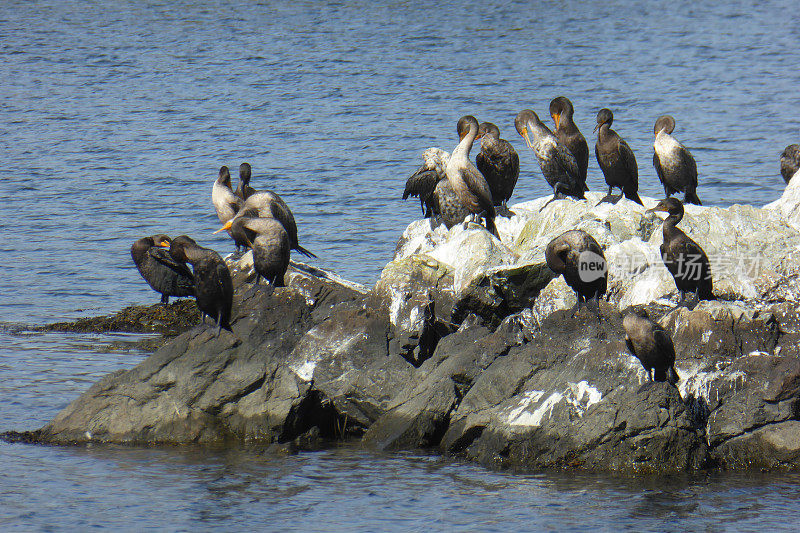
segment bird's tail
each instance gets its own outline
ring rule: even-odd
[[[499,232],[496,227],[494,218],[487,215],[485,219],[486,223],[486,227],[489,232],[500,240]]]
[[[698,291],[698,299],[712,301],[717,300],[716,296],[713,293],[713,286],[712,282],[709,278],[699,286]]]
[[[680,381],[680,379],[673,365],[667,370],[666,375],[666,380],[670,383],[675,386],[677,386],[678,381]]]
[[[691,191],[687,190],[684,199],[684,203],[691,203],[697,205],[702,206],[701,202],[695,191]]]
[[[308,257],[318,258],[314,253],[306,249],[298,244],[296,248],[297,251]]]
[[[644,205],[640,197],[639,196],[637,191],[633,190],[623,190],[624,194],[624,196],[628,199],[637,203],[641,205]]]

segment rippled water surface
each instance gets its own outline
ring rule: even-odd
[[[420,151],[429,146],[453,147],[457,118],[467,113],[495,122],[520,153],[522,172],[515,199],[530,199],[548,193],[535,160],[513,130],[513,116],[527,106],[546,116],[549,99],[563,93],[576,105],[576,120],[589,141],[597,109],[608,106],[615,112],[615,129],[626,138],[638,157],[642,193],[661,194],[651,162],[653,122],[663,112],[677,117],[676,135],[698,159],[701,198],[706,204],[767,203],[782,192],[777,159],[784,146],[800,141],[800,37],[800,13],[790,1],[743,2],[486,2],[470,3],[218,2],[208,8],[193,2],[4,2],[0,12],[0,145],[5,169],[0,185],[3,215],[0,219],[0,323],[32,324],[114,311],[127,304],[158,301],[130,264],[130,242],[155,232],[185,233],[222,252],[233,249],[225,237],[210,233],[219,226],[210,202],[211,184],[220,165],[253,164],[255,186],[274,189],[290,203],[299,224],[301,243],[321,256],[318,265],[365,284],[373,284],[405,225],[419,215],[418,203],[399,200],[406,177],[418,166]],[[731,477],[637,482],[580,476],[514,476],[424,456],[377,456],[349,448],[280,459],[254,450],[163,450],[47,448],[0,444],[0,527],[83,529],[97,524],[132,530],[147,525],[176,529],[243,528],[370,529],[609,529],[617,525],[652,530],[781,528],[799,510],[796,477]],[[129,337],[0,334],[0,431],[40,427],[101,375],[134,365],[144,356],[129,347]],[[601,188],[604,179],[590,160],[589,187]]]

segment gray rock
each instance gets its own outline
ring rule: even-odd
[[[215,442],[229,440],[290,441],[316,428],[322,438],[333,439],[360,434],[383,410],[388,401],[387,392],[407,380],[413,367],[399,357],[389,357],[387,347],[388,323],[365,310],[365,295],[351,288],[326,279],[294,271],[286,288],[271,289],[240,285],[234,305],[233,334],[224,332],[217,338],[213,329],[199,326],[177,337],[135,368],[108,375],[73,402],[39,433],[41,440],[56,443],[96,442],[161,443]]]

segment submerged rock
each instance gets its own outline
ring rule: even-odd
[[[174,300],[170,305],[156,304],[149,306],[131,306],[123,309],[114,315],[84,318],[69,322],[60,322],[37,327],[34,331],[53,331],[79,333],[98,333],[117,332],[140,333],[160,333],[166,335],[173,336],[189,329],[198,323],[200,319],[200,314],[193,299]]]

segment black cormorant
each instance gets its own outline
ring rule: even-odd
[[[274,218],[280,222],[286,230],[289,236],[291,248],[296,250],[309,257],[317,257],[316,255],[298,244],[298,235],[297,226],[293,215],[287,204],[276,193],[267,190],[257,192],[250,196],[244,203],[237,216],[244,216],[244,213],[253,214],[254,211],[258,217],[269,217]],[[229,231],[234,220],[230,220],[221,228],[214,232],[215,233],[222,231]]]
[[[545,253],[546,262],[549,268],[558,275],[563,275],[566,282],[575,292],[577,297],[577,302],[572,311],[573,317],[584,304],[600,318],[599,299],[607,290],[608,269],[602,248],[594,238],[583,230],[569,230],[555,238],[547,245]]]
[[[551,101],[549,107],[550,113],[556,127],[553,133],[570,151],[574,156],[577,162],[580,172],[581,178],[584,184],[584,190],[588,190],[586,183],[588,167],[589,152],[588,145],[586,140],[577,127],[573,120],[574,109],[570,99],[560,96]]]
[[[243,200],[235,195],[231,187],[231,180],[229,170],[227,166],[222,166],[219,171],[218,177],[215,181],[212,188],[212,199],[219,221],[224,224],[233,218],[242,206]]]
[[[258,284],[262,276],[271,284],[276,287],[285,287],[284,276],[289,264],[290,256],[290,245],[288,233],[280,222],[273,218],[251,217],[247,215],[235,218],[231,228],[232,232],[243,232],[249,246],[253,251],[253,261],[255,270],[257,274],[255,283]]]
[[[257,191],[249,185],[251,177],[251,172],[252,170],[250,164],[246,163],[240,164],[239,171],[239,182],[235,194],[235,195],[244,201]]]
[[[660,247],[661,257],[674,279],[681,296],[679,304],[683,303],[687,292],[695,293],[699,300],[715,300],[709,260],[703,249],[676,226],[681,220],[684,214],[684,206],[678,199],[670,197],[661,201],[654,207],[645,213],[663,211],[669,214],[663,224],[663,242]]]
[[[230,323],[233,294],[233,285],[228,267],[217,252],[200,246],[192,239],[185,235],[173,239],[169,247],[170,255],[178,262],[191,264],[195,283],[195,296],[197,305],[203,316],[203,322],[206,315],[215,320],[218,327],[218,335],[222,328],[232,331]]]
[[[498,127],[492,123],[484,122],[479,125],[478,136],[481,140],[481,150],[476,156],[476,166],[487,181],[495,206],[502,205],[504,208],[512,195],[519,176],[519,156],[513,147],[508,141],[501,139]]]
[[[557,198],[562,194],[581,199],[585,199],[584,190],[585,183],[582,178],[579,166],[575,157],[569,149],[559,141],[557,137],[543,124],[536,113],[530,110],[523,110],[515,117],[515,126],[518,132],[525,140],[528,146],[536,153],[542,173],[554,192],[553,200]],[[529,138],[532,133],[533,141]]]
[[[612,189],[616,187],[621,188],[625,197],[643,206],[643,204],[638,194],[638,166],[634,155],[628,144],[614,130],[610,128],[613,122],[613,114],[609,109],[603,108],[597,114],[597,124],[595,128],[598,134],[595,150],[597,160],[609,188],[608,195],[600,202],[611,199]]]
[[[800,168],[800,145],[796,144],[793,144],[786,147],[782,153],[780,158],[781,174],[786,184],[788,184],[793,176]]]
[[[674,385],[678,382],[678,377],[674,367],[675,357],[675,351],[672,339],[668,332],[659,324],[650,319],[644,308],[630,310],[623,315],[623,326],[626,332],[626,344],[630,352],[639,359],[651,379],[661,382],[668,381]]]
[[[165,305],[169,303],[169,296],[181,297],[194,295],[194,282],[192,273],[185,264],[175,261],[165,247],[170,246],[171,240],[167,235],[160,234],[149,237],[144,237],[134,242],[130,249],[131,256],[141,275],[155,291],[161,294],[161,303]]]

